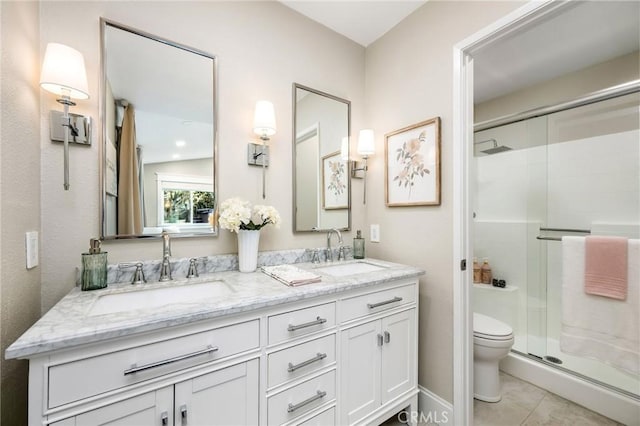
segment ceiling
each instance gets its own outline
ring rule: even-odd
[[[562,8],[560,13],[549,15],[543,23],[538,22],[527,30],[493,43],[475,55],[474,100],[478,103],[572,72],[639,50],[640,44],[640,1],[610,1],[575,1]],[[283,4],[366,47],[383,35],[427,1],[421,1],[344,1],[338,0],[324,1],[280,0]]]
[[[329,1],[322,1],[280,0],[284,5],[337,32],[365,47],[372,43],[425,3],[428,0],[356,1],[343,1],[339,0]]]
[[[478,103],[582,69],[636,51],[640,50],[640,1],[586,1],[574,2],[545,18],[543,22],[538,21],[530,28],[519,31],[513,36],[505,37],[474,54],[474,102]]]

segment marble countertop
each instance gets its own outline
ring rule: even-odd
[[[289,287],[261,272],[243,273],[236,271],[228,271],[205,274],[191,280],[178,280],[165,283],[150,283],[133,286],[129,284],[111,284],[103,290],[82,291],[77,287],[70,292],[5,351],[6,359],[19,358],[29,358],[49,352],[101,341],[219,317],[336,293],[382,284],[397,279],[417,277],[425,273],[422,269],[374,259],[365,259],[366,262],[383,266],[381,270],[340,277],[329,276],[318,269],[314,270],[323,277],[321,282],[295,287]],[[140,291],[210,281],[222,281],[232,290],[229,294],[217,299],[186,303],[174,303],[154,309],[135,309],[122,312],[97,315],[91,315],[92,307],[101,296],[132,291]],[[342,262],[324,264],[296,263],[297,267],[308,270],[324,266],[338,265]]]

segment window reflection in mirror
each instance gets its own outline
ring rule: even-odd
[[[297,84],[293,85],[294,119],[294,138],[293,148],[294,168],[293,172],[294,186],[294,232],[329,230],[333,228],[348,230],[350,226],[350,181],[348,155],[349,151],[350,119],[350,101]]]
[[[123,238],[157,236],[164,230],[184,236],[197,235],[216,235],[216,228],[210,225],[209,218],[214,214],[216,203],[215,137],[216,61],[212,55],[103,19],[102,26],[103,83],[102,88],[104,132],[103,136],[102,193],[102,238]]]

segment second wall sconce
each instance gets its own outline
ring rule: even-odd
[[[73,122],[69,114],[69,107],[77,105],[70,99],[89,99],[88,86],[83,54],[72,48],[58,43],[49,43],[46,48],[41,73],[40,86],[44,89],[61,97],[56,101],[63,105],[63,113],[61,117],[57,114],[52,113],[50,126],[61,125],[63,132],[62,138],[64,145],[64,189],[69,191],[69,132],[77,143],[82,137],[88,138],[88,143],[79,142],[86,145],[90,145],[90,131],[87,131],[86,125],[90,128],[90,121],[81,128],[78,125],[77,115]],[[58,140],[53,136],[59,133],[52,129],[52,140]]]
[[[359,132],[357,151],[362,157],[364,161],[352,161],[351,174],[352,178],[364,178],[364,185],[363,204],[366,204],[366,176],[368,168],[367,165],[367,159],[375,153],[375,144],[374,131],[371,129],[364,129]],[[357,173],[359,172],[363,172],[362,176]]]
[[[272,103],[268,101],[261,100],[256,103],[254,115],[254,121],[253,130],[255,134],[259,136],[262,141],[261,145],[254,143],[249,143],[248,148],[248,165],[262,166],[262,198],[266,199],[265,178],[265,169],[269,162],[269,152],[267,144],[269,137],[276,133],[276,124],[274,107]]]

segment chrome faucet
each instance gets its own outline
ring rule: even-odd
[[[162,232],[163,249],[163,253],[159,282],[168,281],[172,280],[170,260],[171,252],[171,247],[170,236],[167,231]]]
[[[331,237],[333,233],[337,234],[338,238],[339,249],[338,256],[338,261],[344,260],[343,243],[342,237],[340,231],[335,228],[333,228],[327,232],[327,256],[326,258],[328,262],[333,262],[333,253],[331,247]]]

